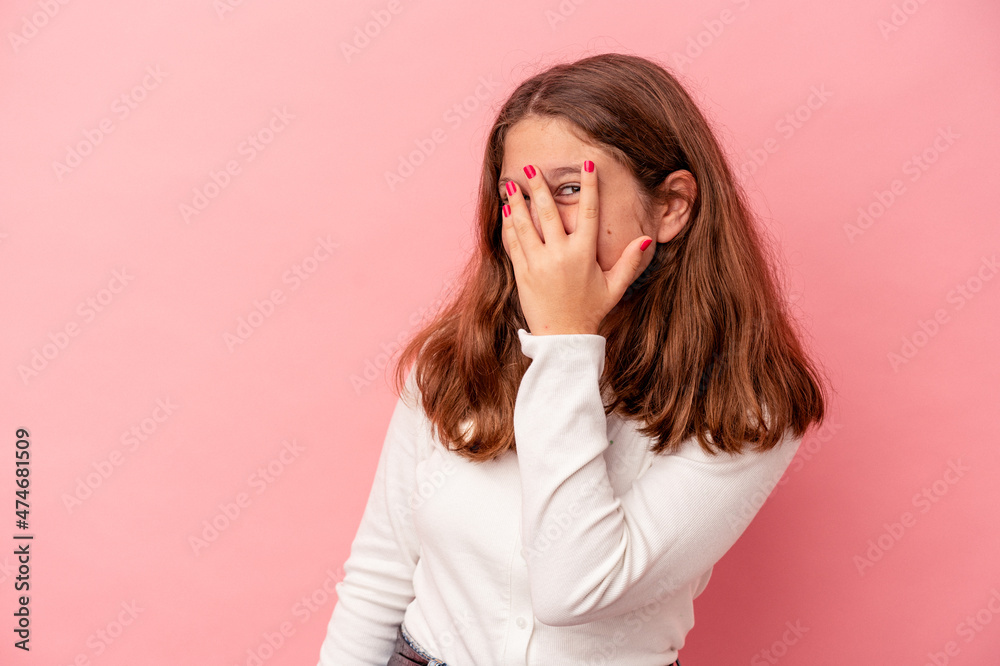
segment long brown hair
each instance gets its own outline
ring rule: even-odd
[[[528,329],[520,309],[513,268],[501,242],[501,203],[497,187],[508,129],[528,115],[567,118],[635,175],[645,211],[677,194],[659,188],[668,174],[684,168],[693,175],[698,188],[688,221],[673,239],[656,245],[654,259],[599,326],[606,340],[605,370],[599,381],[602,396],[612,396],[604,411],[643,421],[639,432],[653,439],[652,452],[674,451],[693,435],[706,452],[742,452],[745,444],[764,451],[776,445],[789,428],[800,437],[812,421],[821,422],[824,412],[823,390],[815,368],[801,347],[745,197],[703,114],[678,81],[662,65],[634,55],[606,53],[551,67],[520,84],[499,111],[486,145],[478,204],[478,247],[462,274],[453,300],[411,339],[398,358],[394,379],[397,395],[405,387],[405,371],[412,363],[424,410],[440,442],[472,461],[486,461],[515,448],[513,413],[519,383],[531,360],[522,354],[516,329]]]

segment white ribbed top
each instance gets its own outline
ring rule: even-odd
[[[337,589],[338,597],[320,653],[319,666],[386,666],[400,622],[424,650],[451,666],[550,666],[564,664],[628,664],[632,666],[660,666],[674,662],[694,621],[692,600],[706,588],[713,567],[745,530],[790,463],[801,441],[790,435],[770,451],[710,456],[691,437],[676,454],[654,455],[648,451],[651,441],[635,432],[635,422],[605,416],[598,381],[604,366],[605,337],[591,334],[534,335],[518,329],[522,352],[532,360],[517,391],[513,426],[518,450],[491,462],[473,463],[449,451],[435,439],[420,405],[412,371],[388,425],[370,496]]]

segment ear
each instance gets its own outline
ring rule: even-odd
[[[669,201],[657,209],[658,224],[656,239],[658,243],[665,243],[672,239],[688,223],[692,208],[698,192],[697,184],[692,174],[686,170],[678,170],[669,174],[664,180],[660,188],[671,193]]]

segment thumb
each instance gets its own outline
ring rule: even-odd
[[[610,271],[609,283],[616,305],[629,286],[638,276],[640,272],[639,268],[641,264],[644,252],[652,252],[654,244],[649,236],[641,236],[628,245],[619,260]],[[645,250],[640,249],[648,240],[649,244]]]

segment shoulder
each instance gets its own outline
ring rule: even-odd
[[[796,436],[790,428],[785,430],[782,436],[774,446],[764,450],[748,445],[744,446],[743,451],[739,453],[715,449],[712,453],[705,450],[698,441],[697,437],[691,437],[684,441],[677,451],[666,455],[674,455],[698,463],[735,469],[744,468],[779,468],[783,471],[794,457],[802,441],[802,436]],[[705,439],[714,447],[714,441],[710,432],[704,432]]]

